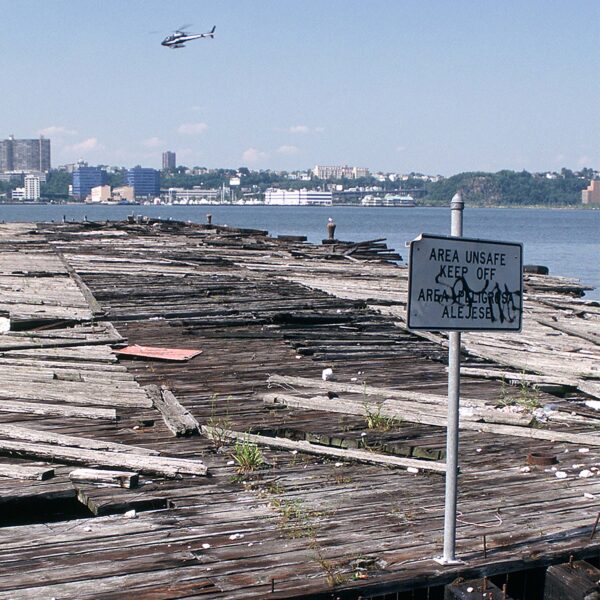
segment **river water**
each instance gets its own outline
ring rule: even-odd
[[[212,213],[212,223],[268,230],[271,235],[306,235],[312,243],[327,237],[326,228],[328,218],[332,217],[337,225],[336,238],[343,240],[358,241],[385,237],[389,246],[395,248],[403,257],[407,256],[406,243],[422,233],[450,235],[450,208],[370,208],[341,206],[330,207],[236,206],[221,205],[196,206],[18,205],[0,205],[0,220],[15,222],[59,221],[65,217],[69,220],[82,220],[86,215],[89,220],[120,220],[133,213],[158,218],[205,223],[207,213]],[[541,264],[549,267],[551,274],[577,278],[596,289],[586,294],[586,298],[600,300],[600,210],[467,208],[464,212],[464,236],[484,239],[524,243],[524,264]]]

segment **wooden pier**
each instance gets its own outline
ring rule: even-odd
[[[271,238],[267,232],[149,220],[139,223],[0,224],[0,507],[0,598],[374,598],[443,587],[459,578],[506,577],[509,597],[521,598],[509,575],[575,560],[596,560],[600,551],[600,531],[596,532],[600,493],[600,305],[580,298],[583,288],[575,281],[528,273],[522,334],[464,334],[457,551],[462,564],[441,566],[444,500],[447,343],[444,334],[411,334],[405,327],[407,271],[382,241],[309,244],[298,238]],[[126,345],[202,351],[189,361],[165,360],[116,353]],[[250,450],[255,462],[240,460]]]

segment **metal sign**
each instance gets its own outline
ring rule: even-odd
[[[416,330],[471,331],[491,330],[500,331],[520,331],[522,324],[523,285],[522,280],[522,244],[423,234],[410,244],[408,316],[408,328]]]

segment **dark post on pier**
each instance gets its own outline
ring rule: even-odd
[[[334,241],[335,239],[335,235],[336,225],[331,217],[328,220],[327,226],[328,240],[330,241]]]

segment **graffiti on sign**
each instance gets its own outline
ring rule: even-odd
[[[409,285],[408,326],[412,329],[443,330],[496,330],[517,331],[521,329],[522,298],[522,244],[516,244],[427,235],[425,234],[411,243]]]

